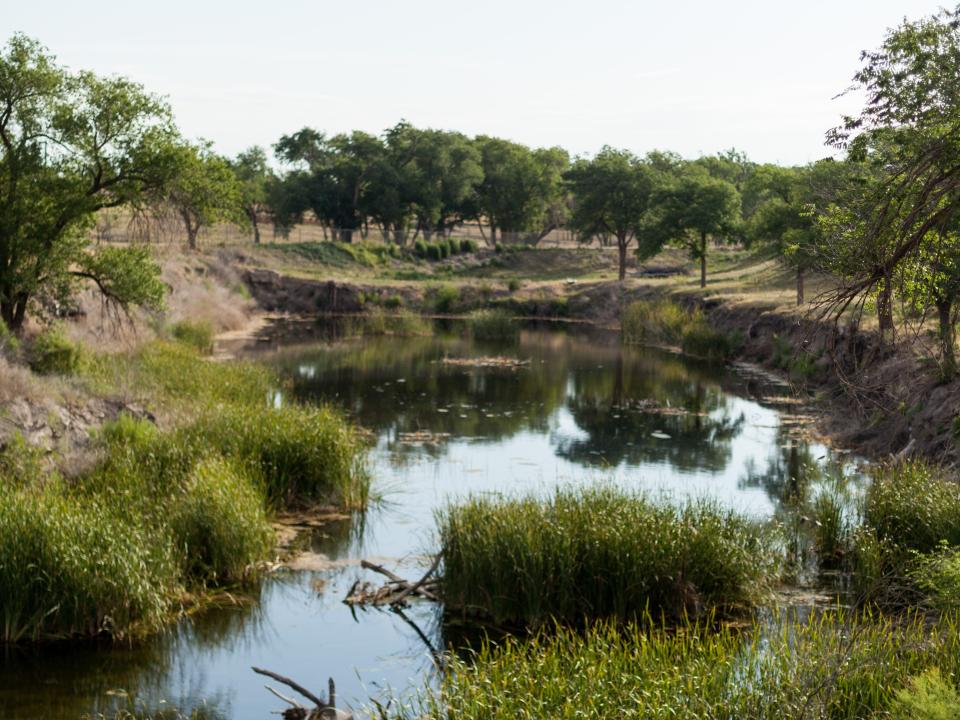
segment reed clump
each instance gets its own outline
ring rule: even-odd
[[[681,347],[685,354],[713,361],[727,361],[735,354],[735,341],[727,334],[710,326],[700,308],[687,308],[671,300],[661,299],[650,301],[634,301],[624,309],[621,319],[623,341],[627,344],[657,344]]]
[[[152,422],[125,414],[104,426],[98,437],[98,460],[92,468],[67,482],[21,439],[8,444],[0,459],[0,643],[106,634],[121,636],[150,632],[179,610],[185,591],[201,598],[206,590],[254,580],[274,541],[268,513],[282,507],[326,502],[350,509],[366,506],[371,479],[365,465],[366,446],[356,429],[332,408],[278,403],[276,381],[265,369],[249,363],[213,364],[185,345],[160,342],[131,357],[99,357],[90,369],[87,381],[136,388],[139,397],[181,410],[171,429],[161,430]]]
[[[729,718],[775,719],[800,717],[821,718],[908,717],[954,717],[957,709],[953,684],[960,668],[960,638],[955,615],[930,623],[918,615],[898,620],[833,611],[794,621],[784,616],[767,623],[757,622],[742,630],[691,622],[678,628],[651,627],[648,623],[621,625],[606,621],[580,631],[555,626],[530,638],[510,638],[498,643],[484,642],[469,659],[451,658],[438,694],[426,697],[406,717],[499,720],[518,718]],[[952,711],[945,715],[902,715],[903,709],[919,706]],[[934,675],[948,681],[935,684],[929,678]]]
[[[467,322],[470,333],[475,339],[488,341],[499,340],[515,340],[519,335],[519,325],[513,316],[504,309],[482,309],[471,312],[467,318]]]
[[[606,487],[595,489],[564,489],[549,498],[473,498],[439,512],[438,521],[443,560],[443,593],[450,612],[458,608],[477,611],[499,623],[537,626],[553,620],[574,624],[597,618],[635,619],[645,613],[677,619],[709,611],[728,612],[754,604],[763,594],[778,571],[778,556],[770,533],[759,525],[707,501],[693,501],[679,507],[654,501],[647,497]]]
[[[170,328],[170,334],[172,338],[193,348],[203,355],[209,355],[213,352],[215,335],[213,327],[210,322],[182,320],[173,324]]]

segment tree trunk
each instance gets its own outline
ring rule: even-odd
[[[618,254],[619,258],[618,279],[621,282],[625,281],[627,253],[628,239],[618,237]]]
[[[497,243],[497,229],[495,224],[491,223],[490,226],[490,237],[489,244],[491,247],[495,247]]]
[[[352,243],[352,238],[353,230],[349,228],[342,228],[340,231],[340,240],[345,243]]]
[[[951,380],[956,374],[957,368],[955,352],[955,329],[952,310],[953,304],[953,299],[943,299],[936,302],[939,326],[939,336],[941,348],[941,377],[945,380]]]
[[[877,301],[877,307],[880,336],[882,341],[892,340],[894,328],[893,315],[892,288],[892,278],[888,272],[881,286]]]
[[[796,279],[797,305],[801,307],[804,303],[804,271],[802,267],[798,266],[797,268]]]
[[[706,233],[701,233],[700,252],[700,266],[701,270],[700,287],[705,289],[706,285],[706,281],[707,263],[706,259],[707,255],[707,237]]]
[[[254,239],[254,243],[258,246],[261,242],[261,236],[259,226],[255,218],[253,221]]]

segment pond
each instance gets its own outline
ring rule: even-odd
[[[558,486],[610,482],[674,499],[707,496],[760,519],[789,512],[799,496],[823,478],[832,458],[826,447],[806,441],[790,390],[749,367],[721,368],[653,349],[620,347],[616,334],[575,327],[525,328],[516,342],[481,344],[453,324],[428,337],[340,337],[328,328],[279,329],[273,339],[241,350],[275,367],[299,401],[335,403],[376,438],[369,460],[379,500],[362,516],[315,531],[304,543],[331,561],[325,570],[277,573],[262,583],[256,603],[229,604],[182,621],[155,639],[133,646],[60,645],[48,648],[4,648],[0,660],[0,717],[10,720],[74,718],[136,703],[138,707],[210,708],[212,717],[264,720],[280,707],[249,667],[264,666],[321,691],[329,675],[336,679],[340,701],[361,708],[370,698],[412,691],[431,683],[431,646],[445,645],[437,608],[416,601],[403,617],[388,611],[352,610],[341,602],[356,579],[382,580],[359,567],[361,557],[382,563],[409,577],[418,576],[435,546],[433,512],[450,500],[473,493],[547,493]]]

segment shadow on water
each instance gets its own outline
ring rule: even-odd
[[[513,342],[474,342],[461,323],[445,322],[430,337],[362,337],[347,325],[295,324],[245,352],[275,367],[298,401],[335,403],[376,438],[370,459],[376,490],[385,497],[363,514],[300,536],[301,548],[337,561],[322,572],[283,572],[263,581],[256,604],[215,609],[181,622],[162,635],[133,646],[82,645],[5,649],[0,657],[0,718],[76,718],[85,712],[108,712],[134,701],[144,707],[206,707],[235,720],[268,718],[278,705],[249,670],[251,664],[269,668],[320,689],[330,674],[336,678],[339,698],[356,706],[385,693],[416,689],[432,682],[435,649],[472,640],[462,627],[443,626],[437,608],[415,602],[402,616],[388,611],[352,610],[340,602],[356,579],[380,580],[358,565],[359,558],[377,558],[409,578],[422,573],[435,542],[432,516],[439,506],[472,493],[546,492],[559,485],[608,481],[675,499],[706,495],[757,517],[796,522],[831,476],[827,449],[800,439],[765,398],[786,394],[761,376],[734,372],[651,349],[621,347],[615,335],[581,327],[530,327]],[[794,548],[799,577],[811,571],[809,533],[798,525]],[[506,355],[526,362],[522,367],[472,366],[466,359]]]

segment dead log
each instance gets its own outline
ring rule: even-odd
[[[306,708],[295,700],[284,695],[270,686],[265,686],[267,690],[291,706],[280,714],[285,720],[353,720],[353,715],[335,707],[336,700],[335,685],[333,678],[329,678],[329,693],[327,702],[291,679],[271,671],[255,667],[251,667],[254,672],[271,678],[289,687],[302,696],[314,703],[315,707],[310,709]]]
[[[428,572],[415,583],[410,582],[382,566],[365,560],[361,560],[361,567],[368,569],[383,575],[391,581],[377,589],[369,583],[355,583],[344,602],[353,605],[359,604],[396,605],[402,602],[410,595],[417,595],[429,600],[437,602],[439,598],[434,591],[434,584],[428,582],[439,565],[441,557],[438,553]]]

